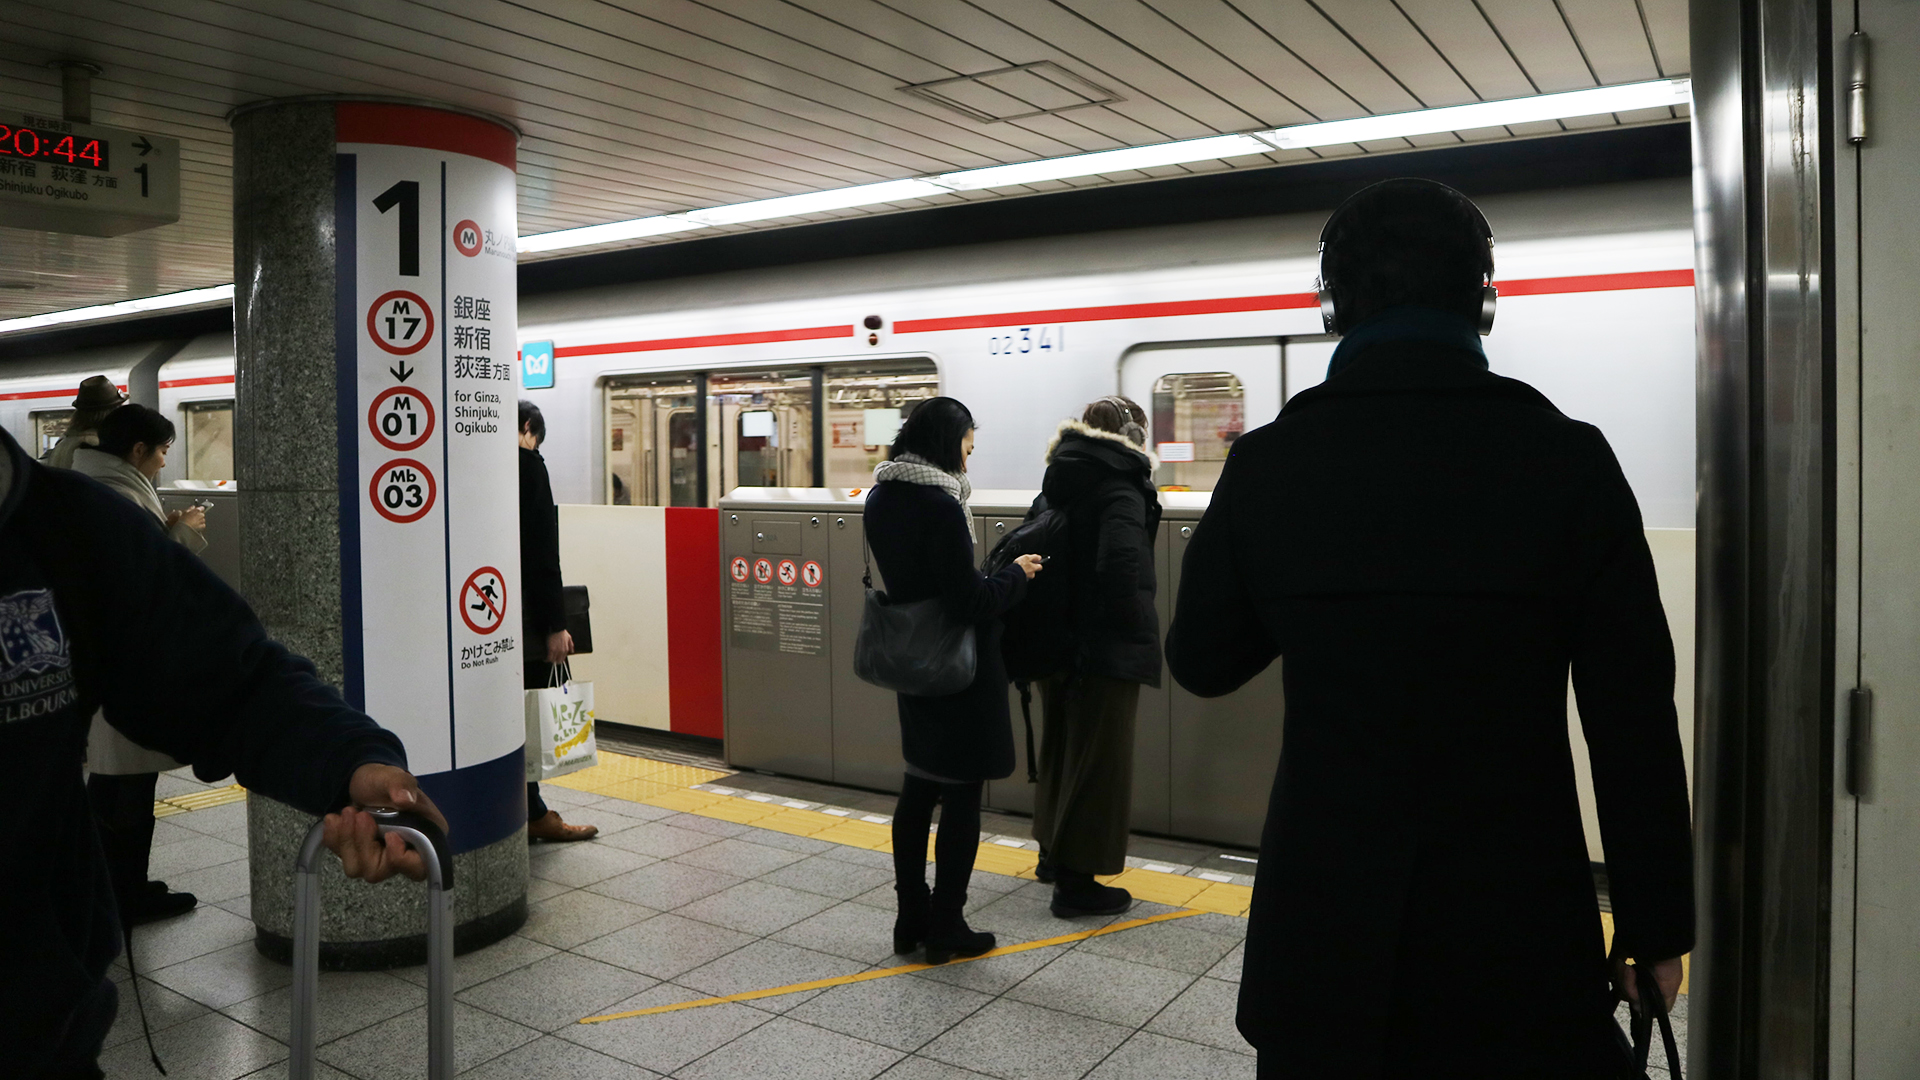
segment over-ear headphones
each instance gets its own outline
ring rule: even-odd
[[[1373,184],[1350,196],[1339,205],[1324,225],[1318,242],[1319,273],[1316,284],[1324,332],[1337,333],[1337,312],[1333,284],[1326,273],[1325,258],[1328,241],[1355,202],[1383,187],[1422,187],[1439,190],[1456,198],[1471,210],[1474,221],[1488,249],[1486,259],[1487,271],[1483,275],[1478,333],[1484,337],[1490,333],[1494,323],[1498,292],[1491,279],[1493,234],[1483,212],[1468,198],[1449,186],[1420,178],[1399,178]]]
[[[1116,395],[1110,395],[1101,399],[1105,403],[1112,405],[1121,415],[1121,434],[1137,445],[1145,446],[1148,433],[1142,423],[1135,417],[1135,412],[1141,408],[1129,399]]]

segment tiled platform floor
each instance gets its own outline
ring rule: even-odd
[[[554,784],[544,792],[571,819],[601,826],[598,842],[535,848],[529,924],[504,942],[456,960],[458,1062],[464,1076],[487,1079],[640,1077],[908,1080],[1253,1077],[1255,1059],[1232,1025],[1245,920],[1210,912],[1066,945],[799,994],[584,1025],[580,1018],[849,974],[902,962],[891,955],[891,855],[575,790]],[[173,1079],[285,1076],[289,972],[253,950],[243,803],[175,814],[157,822],[152,874],[201,895],[195,913],[136,931],[136,957],[155,1044]],[[325,974],[321,984],[320,1077],[377,1080],[424,1075],[424,969]],[[1055,920],[1046,909],[1046,887],[1016,877],[978,873],[968,918],[1010,944],[1053,937],[1113,920]],[[154,1077],[122,968],[123,1008],[102,1063],[109,1077]],[[162,777],[162,798],[204,787],[185,774]],[[1141,902],[1128,918],[1174,909]]]

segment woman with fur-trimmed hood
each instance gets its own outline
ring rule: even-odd
[[[1145,412],[1137,403],[1116,395],[1089,404],[1080,420],[1063,422],[1049,447],[1042,492],[1047,504],[1068,514],[1075,655],[1071,668],[1041,683],[1043,730],[1035,798],[1034,835],[1043,850],[1043,869],[1055,884],[1051,910],[1058,917],[1119,913],[1131,905],[1125,889],[1098,885],[1093,878],[1123,871],[1129,828],[1135,714],[1141,685],[1159,686],[1162,664],[1157,615],[1153,544],[1162,512],[1151,476],[1156,463],[1146,448]]]

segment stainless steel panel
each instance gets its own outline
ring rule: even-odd
[[[835,607],[828,588],[825,610],[818,612],[821,637],[816,644],[796,633],[748,634],[741,610],[744,600],[778,626],[790,617],[799,622],[815,613],[796,613],[790,606],[769,612],[766,606],[782,604],[798,590],[780,585],[778,576],[763,584],[750,569],[746,583],[734,582],[726,564],[743,557],[750,568],[763,559],[778,563],[780,554],[820,562],[824,570],[829,558],[829,529],[809,523],[822,515],[795,513],[740,513],[721,511],[723,626],[728,761],[734,765],[823,780],[832,779],[832,674],[836,662],[831,629]],[[793,549],[770,556],[757,551],[756,534],[763,535],[770,529],[795,538]]]
[[[241,537],[240,522],[241,501],[236,492],[213,490],[189,491],[167,489],[160,492],[162,508],[169,512],[188,509],[197,499],[213,504],[207,511],[205,537],[209,545],[200,553],[204,562],[227,584],[238,591],[240,584]]]
[[[1828,7],[1785,0],[1697,0],[1692,6],[1699,352],[1699,491],[1695,796],[1700,937],[1693,955],[1689,1066],[1695,1078],[1823,1076],[1828,1066],[1829,916],[1833,798],[1833,406],[1828,278],[1832,254],[1828,86],[1822,60],[1832,47]]]
[[[1257,848],[1271,787],[1278,764],[1285,711],[1280,662],[1275,663],[1233,694],[1213,699],[1200,698],[1175,685],[1170,692],[1171,722],[1169,750],[1171,833],[1178,836]],[[1164,592],[1177,597],[1182,562],[1198,515],[1168,520],[1165,547],[1169,566]]]
[[[896,694],[860,680],[852,671],[852,657],[864,604],[863,565],[864,519],[856,505],[852,512],[820,513],[828,539],[830,558],[826,565],[830,603],[837,616],[832,623],[832,655],[837,659],[832,668],[832,782],[897,793],[903,774]],[[875,588],[885,589],[877,567],[872,571]]]

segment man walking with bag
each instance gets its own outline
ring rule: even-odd
[[[1284,655],[1285,744],[1267,815],[1249,925],[1237,1026],[1258,1051],[1260,1077],[1617,1079],[1629,1075],[1578,806],[1565,712],[1569,668],[1592,765],[1619,953],[1651,969],[1670,1004],[1694,933],[1689,807],[1675,712],[1673,650],[1635,497],[1603,436],[1522,383],[1491,374],[1479,341],[1493,319],[1491,229],[1462,194],[1426,180],[1393,180],[1362,190],[1335,212],[1322,235],[1322,298],[1330,329],[1344,335],[1323,385],[1296,394],[1276,421],[1238,439],[1187,554],[1166,656],[1175,679],[1203,697],[1227,694]]]
[[[562,571],[560,566],[557,510],[544,460],[538,450],[547,433],[543,415],[537,406],[523,399],[518,406],[519,440],[519,477],[523,638],[525,650],[524,687],[529,690],[545,689],[557,679],[556,669],[574,651],[573,639],[565,627]],[[527,783],[529,839],[561,842],[587,840],[597,835],[597,826],[568,824],[542,800],[538,782]]]

